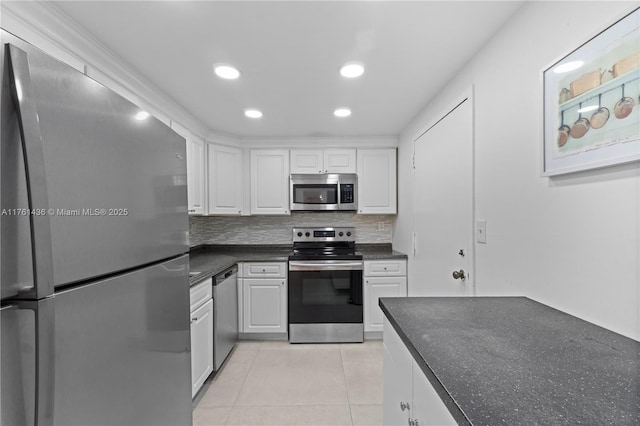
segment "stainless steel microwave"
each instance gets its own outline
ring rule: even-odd
[[[292,174],[290,177],[290,211],[353,211],[357,210],[357,174]]]

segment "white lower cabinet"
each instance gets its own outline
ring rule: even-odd
[[[379,306],[378,300],[382,297],[407,297],[407,277],[365,277],[364,295],[365,299],[364,322],[364,332],[377,331],[383,332],[383,321],[384,315]]]
[[[456,425],[457,423],[440,398],[427,378],[413,358],[397,333],[385,317],[383,346],[384,350],[383,367],[383,425],[409,425],[413,426],[438,425]]]
[[[239,281],[242,304],[241,311],[241,321],[240,332],[245,333],[287,333],[287,299],[288,295],[287,276],[287,262],[243,262],[241,270],[242,277]]]
[[[192,386],[192,397],[195,396],[213,370],[213,301],[210,297],[204,304],[191,312],[191,364]],[[211,287],[210,281],[206,281],[206,285]]]
[[[286,332],[287,326],[287,292],[286,279],[282,278],[271,279],[247,278],[243,278],[243,297],[244,301],[243,312],[243,324],[244,332],[275,333],[281,333]]]
[[[407,267],[406,260],[375,260],[375,261],[364,261],[364,332],[383,332],[383,313],[379,306],[378,300],[382,297],[407,297],[407,280],[406,273]]]

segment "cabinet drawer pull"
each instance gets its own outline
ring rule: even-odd
[[[410,405],[409,402],[400,402],[400,407],[402,411],[408,410],[410,409]]]

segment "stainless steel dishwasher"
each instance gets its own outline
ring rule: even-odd
[[[213,298],[214,304],[213,335],[214,355],[213,364],[214,372],[218,370],[238,340],[238,301],[237,278],[237,265],[234,266],[215,276],[213,280]]]

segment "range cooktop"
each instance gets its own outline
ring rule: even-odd
[[[350,227],[323,227],[319,228],[293,228],[293,238],[294,246],[289,258],[293,260],[321,260],[325,259],[342,260],[355,260],[362,259],[362,255],[356,251],[355,244],[355,229]]]

